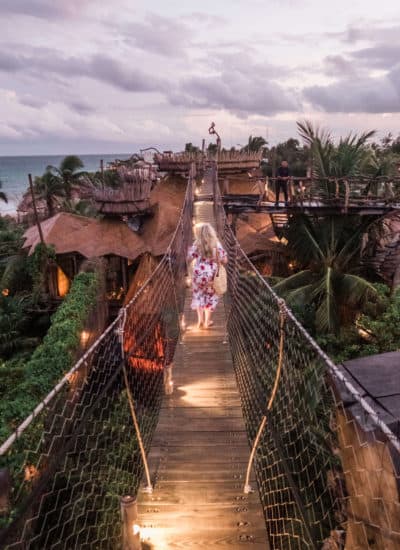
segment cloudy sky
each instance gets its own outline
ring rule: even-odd
[[[353,130],[377,129],[381,136],[389,131],[397,135],[400,131],[400,12],[397,0],[337,0],[330,2],[319,0],[158,0],[139,2],[132,0],[0,0],[0,155],[23,154],[131,152],[148,145],[180,150],[187,140],[200,144],[211,121],[215,121],[226,147],[246,142],[248,134],[266,135],[271,144],[296,134],[295,120],[307,118],[331,128],[336,135]]]

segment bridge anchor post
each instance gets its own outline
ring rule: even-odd
[[[129,495],[121,497],[120,501],[120,505],[122,525],[122,546],[123,550],[141,550],[142,548],[140,537],[140,528],[138,524],[138,511],[136,498]]]

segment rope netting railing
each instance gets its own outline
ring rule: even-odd
[[[316,201],[332,206],[341,205],[346,207],[355,206],[362,206],[367,207],[379,204],[388,206],[398,204],[400,200],[400,178],[378,177],[360,177],[338,178],[291,178],[289,185],[293,204],[300,206],[310,204]],[[272,188],[274,188],[274,184],[271,177]]]
[[[168,250],[151,276],[128,305],[121,310],[117,318],[46,398],[0,449],[2,497],[0,516],[0,547],[8,549],[40,550],[49,549],[119,549],[122,543],[122,531],[120,515],[120,499],[125,495],[136,495],[143,472],[143,463],[140,446],[148,451],[157,421],[164,388],[164,379],[172,360],[180,331],[180,315],[183,309],[187,250],[192,231],[193,182],[195,173],[191,169],[181,216]],[[140,434],[138,438],[133,422],[132,404]],[[8,484],[9,492],[3,490]]]
[[[225,303],[227,314],[227,328],[250,441],[254,448],[254,465],[268,530],[271,549],[370,549],[394,550],[400,547],[400,441],[332,361],[325,355],[254,267],[239,245],[228,224],[217,182],[217,170],[215,166],[214,173],[215,218],[219,235],[228,253],[228,292]]]

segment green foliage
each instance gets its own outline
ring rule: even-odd
[[[354,323],[346,327],[342,327],[339,334],[316,334],[316,339],[319,344],[333,360],[337,363],[352,359],[392,351],[400,350],[400,331],[399,327],[400,313],[400,289],[391,297],[388,286],[381,284],[374,284],[376,292],[375,296],[371,296],[365,302],[361,313]]]
[[[48,169],[47,169],[41,177],[36,177],[34,183],[34,191],[37,197],[45,202],[46,204],[48,216],[51,217],[56,213],[56,207],[60,199],[65,196],[65,187],[63,181]]]
[[[248,139],[248,144],[241,150],[243,151],[254,152],[258,152],[263,146],[267,144],[266,140],[261,136],[254,136],[250,135]]]
[[[200,152],[200,148],[196,146],[195,146],[190,142],[189,142],[185,144],[185,152],[192,153],[196,153]]]
[[[47,273],[50,261],[55,261],[56,257],[55,251],[53,246],[46,245],[45,243],[39,243],[30,257],[29,268],[33,283],[32,294],[33,303],[37,303],[39,299],[46,295],[47,287]]]
[[[104,170],[103,173],[100,171],[85,174],[85,180],[95,187],[101,189],[104,187],[109,187],[115,189],[119,188],[123,183],[118,170]]]
[[[298,216],[291,221],[287,235],[289,245],[300,267],[300,271],[275,285],[274,289],[287,300],[292,308],[304,309],[306,305],[312,305],[315,309],[315,328],[320,333],[338,333],[342,325],[351,321],[369,296],[376,293],[374,286],[355,272],[358,265],[359,254],[364,225],[352,219],[334,216],[320,220],[312,220],[305,216]]]
[[[378,316],[371,315],[371,313],[362,315],[358,321],[358,326],[371,334],[371,341],[368,346],[373,350],[372,353],[381,353],[400,350],[400,288],[398,288],[390,299],[386,294],[386,307],[383,313]]]
[[[94,204],[91,200],[82,199],[77,202],[70,201],[66,200],[62,203],[62,211],[67,212],[77,215],[94,218],[98,216],[98,211]]]
[[[26,257],[21,248],[22,242],[23,228],[12,219],[0,216],[0,291],[7,288],[11,294],[18,291],[27,290],[30,288],[30,277],[27,270],[28,264]]]
[[[6,203],[8,203],[8,199],[6,194],[2,191],[1,190],[2,186],[2,182],[0,179],[0,200]]]
[[[26,312],[27,307],[31,301],[26,297],[16,297],[0,295],[0,358],[5,360],[10,358],[15,351],[27,348],[34,346],[36,340],[26,336],[27,327],[30,319]]]
[[[310,121],[306,121],[297,123],[299,134],[305,142],[310,148],[312,155],[314,176],[321,178],[332,177],[338,178],[353,177],[358,176],[366,172],[366,167],[371,163],[372,149],[367,146],[369,140],[375,133],[375,131],[365,132],[358,136],[357,134],[350,134],[344,138],[340,138],[339,142],[336,146],[329,131],[316,127],[315,129]]]
[[[51,326],[41,345],[36,349],[31,358],[25,366],[22,380],[20,370],[16,373],[19,383],[12,386],[7,394],[2,396],[0,407],[0,441],[4,440],[10,433],[25,417],[29,415],[38,403],[51,389],[60,377],[70,369],[75,359],[75,354],[80,342],[80,333],[91,309],[96,300],[98,285],[98,276],[93,273],[80,273],[74,280],[68,295],[51,320]],[[9,371],[0,369],[0,377],[9,376]],[[0,379],[0,386],[5,384]]]
[[[86,174],[82,169],[84,165],[81,159],[75,155],[68,155],[60,163],[59,167],[55,167],[50,165],[47,167],[46,172],[51,173],[55,179],[59,181],[62,184],[67,200],[71,200],[72,185],[78,181],[80,177]]]
[[[288,161],[291,175],[299,177],[306,175],[310,154],[308,147],[301,147],[298,139],[291,138],[286,141],[278,144],[275,148],[274,153],[275,157],[276,167],[280,166],[281,162],[284,160]]]

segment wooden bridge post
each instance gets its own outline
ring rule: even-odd
[[[140,528],[137,522],[138,518],[138,511],[136,498],[129,495],[121,497],[120,501],[120,505],[122,525],[122,546],[123,550],[141,550],[142,547],[140,537]]]
[[[0,516],[9,512],[10,504],[11,482],[11,478],[8,470],[3,467],[0,471]]]

